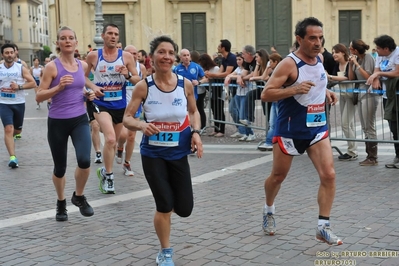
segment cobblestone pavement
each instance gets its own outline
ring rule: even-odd
[[[359,168],[357,161],[343,162],[336,160],[337,192],[331,217],[333,229],[344,241],[343,246],[333,247],[314,241],[318,210],[316,195],[319,183],[317,175],[307,155],[295,158],[289,175],[283,184],[276,201],[276,215],[277,231],[275,236],[265,236],[261,228],[264,199],[263,181],[270,172],[272,161],[271,152],[260,152],[255,149],[257,143],[240,143],[227,137],[217,140],[204,136],[205,154],[203,159],[189,158],[192,172],[195,201],[194,211],[189,218],[172,217],[172,233],[171,242],[175,251],[174,260],[176,266],[191,265],[339,265],[399,265],[398,253],[399,249],[399,169],[385,169],[384,164],[393,158],[393,145],[381,143],[379,153],[380,166]],[[22,139],[16,142],[20,168],[11,170],[7,167],[8,155],[2,143],[0,162],[1,197],[0,206],[0,265],[155,265],[155,256],[159,247],[152,223],[154,203],[143,174],[139,154],[135,151],[133,162],[134,177],[123,177],[121,166],[114,164],[116,195],[102,195],[98,189],[98,181],[95,172],[98,165],[93,165],[85,193],[96,214],[91,217],[83,217],[69,201],[74,188],[73,172],[76,164],[72,145],[69,150],[66,191],[68,203],[69,222],[55,222],[56,194],[51,180],[52,162],[46,138],[47,130],[46,119],[47,111],[42,103],[42,110],[35,110],[33,91],[27,95],[26,117]],[[360,144],[359,161],[365,157],[364,145]],[[326,264],[337,256],[339,261],[334,264]],[[333,142],[339,147],[344,148],[345,142]]]

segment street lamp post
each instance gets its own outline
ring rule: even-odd
[[[102,0],[95,0],[95,17],[94,22],[95,20],[95,26],[96,34],[94,38],[94,43],[96,44],[96,48],[98,49],[103,48],[103,40],[101,37],[102,32],[103,28],[103,24],[104,18],[103,20],[102,5]]]

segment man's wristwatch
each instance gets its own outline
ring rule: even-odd
[[[193,134],[197,133],[200,137],[201,135],[201,131],[199,130],[192,130],[191,132],[191,136],[193,136]]]
[[[21,90],[23,90],[23,85],[18,85],[18,89]]]
[[[131,72],[128,72],[128,76],[126,77],[125,75],[125,79],[130,79],[132,76]]]

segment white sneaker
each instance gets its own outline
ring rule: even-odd
[[[244,125],[249,126],[251,125],[251,122],[246,119],[241,119],[243,120],[239,120],[240,123]]]
[[[399,157],[395,157],[392,163],[386,164],[385,165],[386,168],[398,168],[399,170]]]
[[[246,141],[248,137],[247,135],[242,136],[244,137],[239,138],[239,141]]]
[[[244,135],[240,133],[238,131],[233,134],[229,136],[232,138],[240,138],[244,136]]]
[[[130,164],[124,163],[123,165],[124,175],[127,176],[134,176],[134,172],[131,169],[131,168]]]
[[[115,160],[117,164],[122,164],[122,162],[123,150],[119,150],[118,148],[116,155],[115,156]]]
[[[99,164],[102,163],[102,157],[101,152],[96,152],[96,154],[94,162],[95,163]]]
[[[99,181],[100,181],[99,186],[100,191],[104,194],[115,194],[114,182],[114,178],[113,174],[108,175],[106,174],[105,173],[105,168],[103,167],[101,167],[97,169],[97,174]]]
[[[262,151],[272,151],[273,149],[273,145],[269,145],[269,144],[264,143],[260,145],[256,148],[259,150]]]
[[[107,175],[107,179],[105,181],[106,188],[107,194],[115,194],[114,181],[114,177],[112,173],[111,175]]]
[[[246,139],[247,143],[248,142],[256,140],[256,136],[252,134],[249,134]]]

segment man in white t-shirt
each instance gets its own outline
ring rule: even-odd
[[[382,88],[384,92],[384,97],[383,101],[385,110],[384,118],[388,120],[391,132],[392,132],[394,140],[398,140],[398,130],[399,108],[398,103],[395,99],[395,94],[398,88],[390,89],[392,79],[399,78],[399,48],[396,44],[393,38],[387,35],[382,35],[374,39],[374,41],[378,55],[376,61],[374,73],[369,77],[366,84],[370,84],[374,88]],[[396,155],[393,162],[385,165],[388,168],[394,168],[399,169],[399,143],[395,143],[394,146]],[[392,113],[389,117],[392,117],[387,119],[387,112]],[[391,112],[395,110],[397,112]]]

